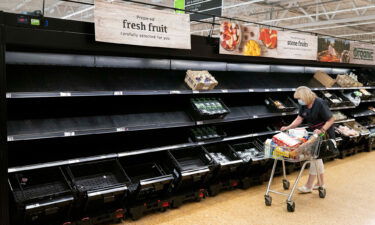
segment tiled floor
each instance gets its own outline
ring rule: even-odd
[[[327,197],[324,199],[319,199],[317,191],[311,194],[302,195],[300,194],[295,195],[296,210],[293,214],[286,211],[285,197],[281,196],[277,196],[273,195],[273,203],[271,207],[264,206],[264,197],[263,197],[266,186],[265,184],[251,188],[247,190],[236,190],[222,193],[215,197],[207,198],[199,203],[184,204],[181,208],[168,211],[164,213],[154,213],[146,216],[137,221],[126,220],[123,224],[140,225],[263,225],[280,225],[284,224],[313,225],[368,225],[375,224],[375,194],[373,193],[375,189],[375,152],[370,153],[361,153],[347,158],[343,160],[338,159],[332,162],[326,164]],[[273,188],[282,190],[280,183],[281,179],[279,176],[273,184]],[[302,183],[306,180],[306,171]],[[297,176],[295,172],[290,178]]]

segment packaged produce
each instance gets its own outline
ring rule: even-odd
[[[347,118],[347,116],[343,114],[343,113],[339,111],[335,111],[334,113],[333,111],[333,116],[336,122],[337,121],[348,119]]]
[[[358,82],[358,81],[355,74],[351,73],[350,75],[346,74],[342,75],[337,75],[336,82],[339,86],[344,87],[362,87],[363,85],[362,83]]]
[[[365,99],[369,99],[373,97],[373,95],[365,89],[361,89],[359,90],[362,94],[362,98]]]
[[[273,112],[291,112],[296,110],[297,109],[296,105],[290,97],[289,96],[287,97],[280,98],[278,99],[269,97],[265,99],[265,103],[268,108]]]
[[[359,132],[344,125],[341,125],[337,127],[336,130],[339,133],[345,136],[359,136]]]
[[[185,81],[186,84],[193,90],[211,90],[217,86],[218,84],[217,80],[207,71],[196,71],[188,70],[186,74]]]
[[[326,73],[322,71],[318,70],[319,71],[316,71],[314,75],[314,79],[315,79],[320,82],[323,86],[328,87],[332,87],[335,83],[336,81]]]
[[[352,121],[350,122],[344,123],[344,125],[356,131],[360,134],[362,135],[366,135],[369,134],[370,131],[368,129],[357,122],[356,121]]]
[[[192,105],[193,110],[192,112],[194,117],[199,120],[214,119],[221,119],[225,117],[230,111],[229,110],[220,99],[216,98],[194,98],[190,100]]]
[[[294,138],[301,139],[308,137],[308,133],[306,129],[304,128],[294,128],[296,129],[292,129],[288,130],[289,137],[290,136]]]

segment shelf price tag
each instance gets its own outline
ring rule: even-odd
[[[279,91],[279,92],[283,90],[280,88],[278,88],[277,91]]]
[[[114,94],[115,96],[119,96],[123,95],[123,91],[115,91]]]
[[[196,124],[198,125],[202,125],[203,123],[203,121],[197,121]]]
[[[123,127],[116,128],[116,131],[119,132],[123,132],[128,130],[128,128],[124,127]]]
[[[193,94],[198,94],[201,93],[197,90],[193,90]]]
[[[265,92],[270,92],[270,89],[264,89]]]
[[[292,88],[292,91],[296,91],[296,88]]]
[[[222,89],[221,92],[224,93],[228,93],[228,90],[226,89]]]
[[[7,139],[7,141],[14,141],[14,137],[12,136],[8,136]]]
[[[67,137],[71,136],[75,136],[75,132],[64,132],[64,136]]]
[[[63,97],[67,97],[71,96],[71,93],[69,92],[60,92],[60,96]]]
[[[254,120],[255,119],[259,117],[256,115],[253,116]]]
[[[248,89],[249,92],[254,92],[254,89]]]
[[[199,142],[196,144],[201,145],[205,144],[205,142]]]
[[[181,91],[177,90],[172,90],[171,89],[170,94],[181,94]]]
[[[75,159],[67,161],[69,162],[69,164],[79,163],[81,161],[78,159]]]
[[[288,115],[284,112],[280,115],[284,116]]]
[[[10,93],[6,93],[6,98],[12,98],[12,94]]]

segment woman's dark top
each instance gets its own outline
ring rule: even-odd
[[[300,104],[299,110],[299,114],[309,126],[309,130],[321,129],[325,123],[326,122],[330,119],[331,119],[333,115],[329,108],[327,104],[324,100],[320,98],[316,98],[312,106],[312,108],[307,108],[307,106],[301,106]],[[333,126],[332,126],[326,131],[330,138],[335,138],[335,134]]]

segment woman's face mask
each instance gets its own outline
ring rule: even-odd
[[[306,104],[303,100],[299,99],[298,98],[298,103],[301,105],[306,105]]]

